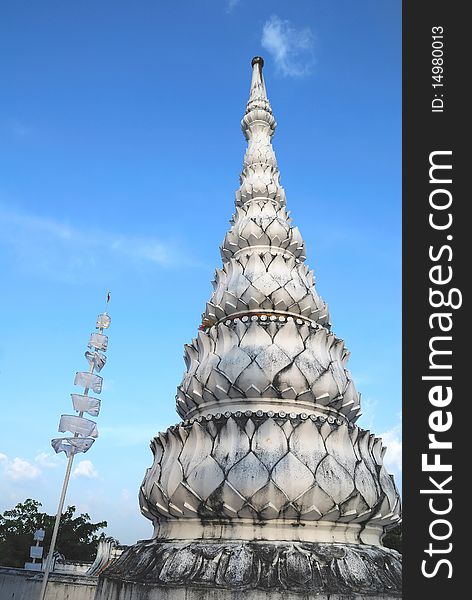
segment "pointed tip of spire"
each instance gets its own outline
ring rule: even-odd
[[[261,56],[256,56],[252,59],[251,63],[253,71],[249,97],[248,110],[252,109],[251,102],[263,102],[265,106],[256,106],[259,108],[263,108],[270,111],[270,106],[268,102],[264,79],[262,71],[264,64],[264,60]]]
[[[272,114],[272,110],[267,95],[263,73],[264,60],[261,56],[256,56],[251,60],[252,70],[252,76],[248,104],[247,102],[246,111],[241,124],[246,139],[249,139],[248,135],[248,131],[250,124],[256,121],[260,124],[264,122],[270,127],[272,134],[275,129],[275,120]],[[251,113],[252,117],[248,117]]]

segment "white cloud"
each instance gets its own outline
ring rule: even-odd
[[[41,474],[41,470],[26,460],[19,457],[16,457],[11,460],[4,454],[0,454],[0,460],[3,465],[4,475],[8,478],[18,481],[30,480],[37,479]]]
[[[387,470],[392,471],[395,473],[401,474],[402,470],[402,449],[401,428],[399,424],[391,429],[379,435],[381,437],[384,445],[387,449],[384,460]]]
[[[309,73],[313,62],[313,34],[309,28],[298,29],[294,28],[288,20],[283,20],[276,15],[272,15],[265,23],[263,27],[261,43],[262,47],[270,53],[274,60],[277,68],[283,76],[300,77]]]
[[[73,478],[81,477],[92,478],[96,478],[98,475],[98,473],[92,462],[89,460],[81,460],[77,465],[73,472]]]

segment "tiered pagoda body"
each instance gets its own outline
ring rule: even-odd
[[[342,340],[332,333],[327,305],[316,292],[313,273],[305,264],[305,245],[298,229],[291,223],[271,141],[276,125],[262,76],[263,58],[257,57],[252,60],[252,83],[242,128],[248,144],[236,197],[236,210],[221,248],[223,267],[216,271],[213,294],[206,306],[198,336],[185,348],[186,372],[177,394],[177,411],[183,420],[152,440],[153,464],[147,471],[140,492],[141,511],[154,522],[154,538],[134,545],[101,577],[97,599],[220,598],[242,594],[254,598],[399,598],[401,582],[400,555],[381,546],[383,534],[400,521],[400,498],[393,481],[383,465],[384,448],[381,439],[355,425],[360,413],[360,399],[346,365],[349,354]]]

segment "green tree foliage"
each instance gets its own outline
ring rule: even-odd
[[[0,565],[16,567],[23,567],[25,562],[30,561],[29,554],[29,547],[35,544],[33,537],[34,531],[41,528],[45,530],[45,538],[43,544],[45,557],[49,548],[55,517],[40,511],[41,503],[31,499],[26,499],[23,503],[19,503],[12,509],[0,514]],[[68,506],[62,515],[55,549],[62,554],[67,560],[92,561],[95,556],[99,539],[106,536],[98,531],[108,526],[106,521],[95,523],[90,522],[90,516],[85,513],[74,517],[76,506]]]
[[[383,539],[382,542],[385,547],[391,548],[396,550],[400,553],[402,553],[402,525],[400,524],[388,532]]]

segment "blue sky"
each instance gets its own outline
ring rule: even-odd
[[[307,262],[315,271],[318,290],[330,307],[334,331],[352,352],[349,365],[362,396],[363,414],[358,424],[385,436],[389,468],[400,479],[401,345],[401,4],[399,0],[276,1],[222,0],[170,3],[147,0],[60,2],[2,2],[0,25],[2,96],[0,109],[0,270],[2,274],[0,360],[2,428],[0,447],[0,512],[31,496],[43,502],[44,510],[55,512],[66,458],[54,456],[49,440],[56,436],[60,414],[71,412],[74,372],[87,368],[83,353],[108,289],[112,291],[110,340],[97,442],[86,455],[78,455],[67,501],[98,520],[109,520],[108,532],[127,544],[151,535],[151,524],[138,513],[137,492],[145,470],[151,464],[150,437],[177,421],[174,397],[184,369],[183,347],[196,333],[211,287],[214,269],[221,264],[218,248],[228,227],[245,146],[239,123],[248,97],[252,55],[264,55],[266,84],[278,126],[273,140],[290,211],[307,244]]]

